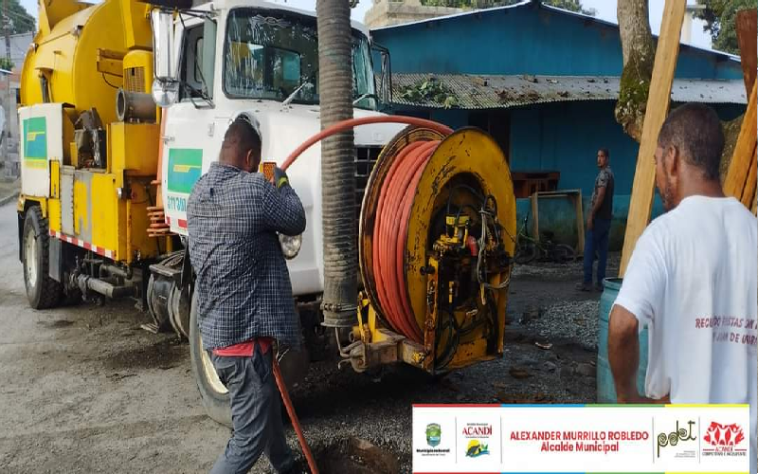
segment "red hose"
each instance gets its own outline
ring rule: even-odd
[[[453,130],[445,125],[432,121],[413,117],[399,116],[372,116],[374,117],[355,118],[339,122],[321,131],[304,142],[289,155],[281,166],[281,170],[286,170],[304,151],[314,144],[327,137],[350,129],[362,125],[380,123],[395,123],[413,125],[431,129],[446,135],[452,134]]]
[[[438,145],[439,141],[415,142],[404,148],[397,156],[385,179],[380,195],[375,221],[373,255],[375,281],[380,304],[384,315],[396,331],[417,342],[422,342],[422,336],[407,296],[404,262],[404,256],[408,222],[415,192],[422,172],[429,158]]]
[[[276,356],[273,356],[273,370],[276,384],[279,390],[286,409],[292,423],[302,449],[312,474],[319,474],[319,471],[303,433],[297,416],[294,409],[283,379]]]

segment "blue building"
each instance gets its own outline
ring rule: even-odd
[[[512,172],[559,172],[558,189],[582,189],[586,209],[597,172],[595,154],[600,147],[611,149],[611,165],[616,177],[612,247],[621,248],[639,145],[625,134],[613,117],[622,67],[622,54],[618,25],[528,0],[515,5],[476,11],[371,30],[375,42],[390,50],[392,70],[392,108],[395,113],[430,118],[456,128],[472,125],[488,130],[506,152]],[[713,106],[724,121],[744,113],[747,101],[739,58],[723,53],[681,45],[672,95],[673,106],[686,102],[703,102]],[[575,238],[574,211],[569,203],[557,202],[540,206],[540,228],[553,230],[561,240],[570,241]],[[419,94],[424,82],[430,83],[437,96]],[[522,216],[529,208],[526,198],[519,200],[519,212]]]

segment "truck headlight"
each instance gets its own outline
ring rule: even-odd
[[[291,259],[295,258],[298,254],[300,250],[302,243],[302,235],[292,236],[287,236],[283,234],[279,234],[279,240],[282,251],[286,259]]]

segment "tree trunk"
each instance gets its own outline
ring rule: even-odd
[[[321,141],[322,208],[324,278],[323,311],[326,325],[334,327],[350,327],[354,321],[357,304],[357,270],[358,266],[355,206],[354,133],[349,130]],[[340,121],[353,118],[352,97],[352,38],[349,0],[318,0],[316,6],[319,43],[319,87],[322,129]]]
[[[618,0],[617,11],[623,58],[623,68],[620,84],[619,99],[616,106],[615,115],[617,121],[628,135],[639,142],[641,137],[655,55],[655,48],[649,23],[648,0]],[[728,168],[744,115],[723,124],[725,136],[725,146],[721,161],[722,181]]]
[[[622,125],[625,132],[637,141],[640,140],[654,61],[655,49],[649,22],[648,4],[647,0],[618,0],[617,11],[623,58],[623,68],[620,84],[619,99],[616,106],[615,115],[617,122]]]

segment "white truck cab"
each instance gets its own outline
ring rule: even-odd
[[[233,119],[244,112],[258,121],[262,139],[262,161],[281,163],[299,144],[320,131],[317,28],[315,14],[276,4],[255,1],[223,0],[205,4],[171,17],[169,13],[156,11],[153,15],[155,68],[154,99],[165,110],[162,159],[162,195],[166,217],[172,232],[186,236],[186,203],[194,182],[217,160],[225,131]],[[323,292],[320,146],[313,146],[287,171],[291,184],[302,200],[308,222],[298,256],[288,262],[295,296]],[[353,92],[355,117],[378,115],[381,101],[375,82],[370,42],[365,28],[353,22]],[[403,126],[395,124],[379,124],[356,128],[355,133],[356,199],[349,204],[360,210],[363,188],[380,150]]]

